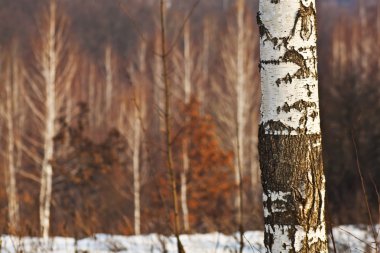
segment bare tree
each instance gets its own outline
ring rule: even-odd
[[[162,65],[162,75],[164,87],[164,111],[165,133],[165,138],[166,156],[168,172],[173,204],[174,218],[174,232],[177,242],[177,247],[178,253],[186,253],[180,239],[180,227],[179,210],[178,199],[176,189],[176,180],[174,172],[172,146],[171,118],[171,112],[170,108],[171,100],[171,87],[168,72],[168,51],[166,37],[166,10],[165,6],[166,0],[160,0],[160,17],[161,39],[161,49],[160,53]]]
[[[174,72],[173,82],[174,84],[171,92],[186,106],[188,106],[192,97],[193,89],[192,84],[194,80],[195,70],[195,51],[191,41],[191,29],[190,22],[184,23],[183,38],[183,48],[177,46],[173,51],[173,57],[170,58],[173,62],[173,66],[176,66],[176,71]],[[181,207],[183,215],[183,224],[185,232],[190,230],[189,213],[187,202],[187,175],[189,172],[190,167],[189,152],[190,139],[188,137],[187,131],[183,131],[182,148],[182,152],[181,157],[183,170],[181,171],[180,175]],[[182,113],[178,111],[173,113],[175,119],[182,124],[182,128],[186,130],[189,120],[188,116],[183,117]]]
[[[249,137],[254,134],[251,123],[254,118],[255,112],[254,108],[258,106],[258,95],[257,97],[258,83],[257,78],[258,74],[255,70],[255,59],[258,63],[258,57],[256,53],[257,40],[254,36],[254,29],[252,25],[251,18],[246,11],[245,0],[238,0],[236,3],[235,22],[229,22],[226,39],[223,44],[223,48],[221,53],[223,66],[223,71],[222,75],[225,80],[225,87],[219,83],[213,86],[214,92],[217,96],[219,103],[216,109],[221,116],[218,117],[219,125],[223,132],[221,136],[225,137],[224,142],[230,144],[234,151],[235,157],[234,161],[236,192],[235,204],[237,212],[236,218],[241,236],[240,241],[241,244],[240,251],[243,247],[243,226],[244,222],[243,211],[243,175],[251,174],[252,178],[258,176],[256,171],[249,171],[249,160],[248,158],[250,146],[254,138]],[[252,182],[257,182],[257,180],[252,180]],[[257,185],[252,187],[257,189]]]
[[[146,61],[147,45],[145,41],[142,41],[137,54],[137,64],[131,64],[127,69],[133,85],[130,97],[122,102],[121,112],[119,115],[119,121],[118,128],[127,138],[128,143],[131,148],[133,175],[133,186],[134,208],[134,231],[136,235],[141,234],[141,191],[140,189],[141,183],[142,153],[142,147],[144,140],[144,126],[147,120],[147,92],[148,94],[147,85],[148,81],[147,76]]]
[[[51,0],[46,8],[41,14],[41,18],[38,24],[38,31],[40,36],[35,41],[33,49],[34,57],[34,61],[28,74],[27,87],[25,87],[25,99],[35,117],[36,122],[36,126],[41,132],[42,141],[31,141],[30,137],[28,142],[43,149],[43,154],[42,159],[38,158],[39,154],[34,154],[35,160],[41,162],[41,174],[40,203],[39,207],[41,236],[46,240],[48,240],[50,224],[50,211],[52,195],[52,187],[53,169],[51,163],[54,157],[54,137],[57,132],[57,128],[56,121],[62,114],[64,106],[69,98],[67,94],[72,82],[75,71],[75,60],[74,55],[70,50],[68,40],[69,39],[67,26],[69,22],[65,16],[59,14],[56,0]]]
[[[261,121],[259,135],[260,162],[262,174],[265,232],[264,240],[267,252],[328,252],[325,218],[325,180],[323,168],[319,111],[317,60],[316,44],[317,40],[315,1],[272,1],[260,0],[260,11],[257,17],[260,33],[261,76],[262,90]]]
[[[6,190],[8,198],[8,215],[10,232],[17,232],[19,228],[20,217],[19,210],[19,206],[17,192],[16,175],[18,170],[21,165],[21,153],[19,148],[17,148],[17,144],[20,140],[20,134],[24,113],[20,96],[20,90],[23,80],[23,72],[19,58],[17,54],[17,46],[12,46],[10,52],[3,63],[4,69],[2,73],[5,92],[5,110],[0,114],[0,118],[4,119],[6,123],[7,134],[6,136],[7,150],[6,155],[8,168],[5,174]]]

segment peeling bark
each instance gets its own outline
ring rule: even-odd
[[[268,252],[327,252],[327,240],[325,220],[325,181],[323,168],[319,111],[316,42],[316,16],[314,0],[285,1],[270,1],[260,0],[260,10],[257,16],[261,40],[260,46],[261,58],[260,62],[262,91],[261,120],[259,134],[259,150],[262,175],[265,230],[265,245]]]

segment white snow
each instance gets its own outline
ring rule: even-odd
[[[21,238],[6,235],[0,236],[0,253],[14,253],[19,252],[32,253],[36,252],[57,253],[68,253],[81,252],[96,253],[121,252],[125,253],[129,252],[134,253],[157,253],[164,252],[164,248],[169,253],[176,253],[176,242],[174,237],[167,237],[156,234],[143,235],[139,236],[123,236],[100,234],[96,235],[76,241],[72,238],[56,237],[50,239],[48,245],[44,244],[42,239],[38,238],[25,237]],[[239,249],[238,234],[230,235],[214,232],[216,233],[203,234],[181,235],[181,239],[187,252],[196,253],[227,253],[234,252]],[[376,252],[370,248],[375,248],[374,240],[368,226],[358,225],[348,225],[334,228],[333,231],[337,252],[350,252],[354,253],[365,252]],[[263,242],[264,239],[262,231],[253,231],[244,233],[245,243],[244,253],[251,253],[266,252]],[[330,239],[330,248],[332,248],[332,243]],[[320,235],[320,230],[315,232]],[[379,232],[380,225],[377,229]]]

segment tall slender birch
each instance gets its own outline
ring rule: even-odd
[[[369,59],[371,52],[370,47],[371,49],[370,42],[370,37],[365,35],[367,34],[369,30],[368,23],[368,14],[366,11],[366,4],[364,0],[359,0],[358,2],[359,26],[360,26],[359,33],[360,42],[358,42],[359,49],[360,51],[359,63],[360,69],[358,73],[360,76],[362,82],[368,78],[370,68],[369,63]]]
[[[163,112],[164,108],[164,86],[162,76],[162,68],[163,70],[162,62],[160,57],[155,57],[153,61],[153,80],[154,84],[153,89],[153,95],[154,105],[158,112],[158,117],[155,118],[156,124],[158,126],[158,132],[161,132],[164,128],[164,121],[162,117],[159,115]],[[161,48],[161,41],[160,36],[161,35],[157,34],[154,41],[154,51],[156,52],[160,52]]]
[[[115,66],[113,57],[112,52],[112,48],[110,43],[109,42],[105,48],[104,62],[106,78],[105,97],[105,111],[107,116],[111,111],[112,102],[114,85],[114,70]]]
[[[262,175],[265,228],[265,245],[268,252],[328,252],[325,219],[325,180],[323,168],[319,111],[317,62],[316,44],[317,40],[315,0],[284,1],[280,0],[260,0],[259,12],[257,18],[261,38],[260,42],[261,62],[260,61],[262,90],[261,120],[259,134],[259,147]]]
[[[72,83],[76,67],[74,55],[69,47],[67,30],[68,21],[65,16],[59,14],[56,0],[50,0],[46,9],[42,14],[37,27],[40,35],[35,41],[33,50],[34,56],[34,62],[28,73],[25,91],[25,100],[35,117],[36,123],[36,127],[41,130],[41,135],[42,139],[38,148],[42,148],[43,152],[43,156],[41,160],[41,172],[39,204],[40,224],[40,232],[44,240],[48,240],[50,225],[50,211],[52,196],[52,189],[53,169],[51,163],[54,157],[54,137],[57,131],[55,120],[62,115],[60,113],[67,103],[67,99],[71,99],[67,95]],[[31,141],[32,144],[39,141]],[[37,158],[40,154],[34,154]]]
[[[4,81],[5,87],[6,103],[4,116],[6,122],[7,134],[7,153],[6,153],[8,169],[5,174],[6,187],[6,191],[8,199],[8,211],[9,227],[11,232],[17,232],[19,225],[19,206],[17,194],[16,173],[17,169],[16,150],[17,146],[16,141],[17,143],[16,135],[17,127],[15,117],[17,109],[17,99],[18,101],[17,92],[20,86],[21,76],[19,63],[15,54],[15,49],[13,49],[10,56],[4,64],[5,66],[5,76]],[[20,154],[19,150],[17,154]]]
[[[188,151],[189,147],[189,140],[186,135],[183,140],[182,147],[183,169],[181,173],[181,204],[183,215],[183,220],[185,232],[190,230],[189,216],[189,212],[187,202],[187,175],[190,167],[190,163]],[[184,55],[183,59],[184,67],[184,78],[183,82],[184,88],[184,101],[187,106],[190,102],[191,96],[191,72],[192,66],[190,42],[190,22],[186,22],[184,30]],[[185,119],[185,126],[189,120],[187,116]]]
[[[211,37],[210,39],[211,30],[211,26],[212,24],[211,19],[208,18],[207,17],[203,23],[203,32],[202,51],[201,55],[202,61],[201,65],[202,67],[202,81],[197,87],[197,91],[196,89],[198,99],[201,103],[201,112],[204,112],[206,101],[205,102],[206,87],[208,87],[210,79],[210,65],[209,67],[210,61],[210,45]]]
[[[57,60],[55,48],[56,38],[56,1],[50,1],[49,23],[48,32],[46,43],[46,54],[43,60],[44,70],[44,78],[46,83],[45,90],[46,97],[45,108],[46,117],[45,122],[44,156],[42,163],[41,179],[40,202],[40,220],[41,234],[44,239],[47,239],[49,235],[50,221],[50,210],[52,190],[52,183],[53,171],[51,161],[53,159],[54,149],[54,143],[53,139],[55,135],[55,126],[54,122],[56,117],[56,97],[55,93],[56,85],[55,81],[56,77]]]
[[[244,231],[243,222],[243,182],[242,177],[244,162],[244,146],[243,142],[244,134],[244,128],[246,124],[245,110],[246,100],[245,86],[246,84],[246,74],[244,70],[244,56],[245,52],[244,43],[244,22],[245,0],[239,0],[237,3],[237,35],[236,70],[236,100],[237,104],[236,121],[236,145],[235,174],[236,183],[238,187],[237,203],[238,211],[238,221],[240,236],[240,252],[242,252],[244,245],[243,235]]]
[[[125,121],[121,129],[125,130],[122,132],[130,132],[128,139],[132,148],[133,178],[134,213],[134,230],[136,235],[141,234],[141,201],[140,197],[141,179],[141,150],[144,137],[143,129],[147,114],[147,101],[146,96],[147,90],[146,86],[147,82],[146,75],[147,77],[146,67],[145,62],[146,64],[147,42],[141,41],[137,57],[137,70],[132,65],[128,70],[133,86],[133,95],[131,107],[132,109],[132,115],[129,117],[125,117],[126,121],[129,121],[129,125],[125,126]]]
[[[247,153],[249,145],[252,140],[249,136],[252,117],[253,116],[252,109],[256,103],[254,98],[257,88],[255,81],[255,70],[254,65],[257,65],[258,60],[255,54],[257,39],[253,35],[253,27],[250,21],[252,21],[250,16],[246,10],[246,0],[237,0],[236,7],[235,22],[231,22],[228,26],[228,31],[225,42],[223,44],[223,49],[221,53],[223,66],[225,70],[223,76],[226,82],[226,88],[219,85],[214,85],[213,88],[218,96],[217,99],[223,103],[215,109],[224,111],[218,119],[220,126],[228,135],[226,142],[232,146],[235,155],[234,164],[236,191],[235,201],[236,215],[236,221],[239,227],[240,234],[241,250],[243,247],[243,226],[244,222],[243,211],[243,175],[249,175]]]
[[[146,119],[146,110],[147,106],[146,95],[146,88],[139,86],[135,86],[132,92],[133,94],[133,98],[122,102],[118,120],[118,128],[123,135],[127,137],[127,140],[131,148],[130,151],[132,158],[133,184],[134,212],[134,233],[137,235],[141,234],[141,200],[140,196],[141,188],[141,163],[142,165],[141,156],[141,151],[143,139],[143,123]],[[140,73],[134,71],[130,71],[132,81],[141,81],[142,79],[138,77]]]

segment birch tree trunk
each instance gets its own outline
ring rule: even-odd
[[[46,51],[46,58],[43,59],[43,73],[46,84],[45,95],[46,93],[45,108],[45,122],[44,145],[44,155],[42,163],[40,198],[40,219],[41,235],[46,241],[49,235],[50,221],[50,210],[52,190],[52,183],[53,171],[51,163],[54,152],[54,143],[53,139],[55,134],[55,125],[54,123],[56,116],[55,86],[57,61],[55,48],[56,40],[56,1],[50,1],[50,13],[49,26]]]
[[[360,54],[359,59],[360,69],[358,73],[360,77],[360,81],[364,81],[367,80],[369,73],[370,66],[369,65],[369,57],[371,53],[370,39],[366,34],[368,33],[369,29],[367,20],[368,16],[368,14],[366,11],[366,4],[364,0],[360,0],[358,1],[359,23],[360,27],[359,31],[360,41],[358,43],[360,50]]]
[[[198,99],[201,104],[201,112],[204,113],[206,105],[205,99],[206,89],[208,87],[210,79],[209,75],[210,55],[210,45],[211,37],[210,39],[211,27],[211,19],[208,18],[204,21],[203,26],[203,32],[202,53],[201,55],[202,59],[202,81],[199,86],[198,84],[197,91],[197,95]]]
[[[15,151],[15,132],[14,123],[15,107],[15,103],[14,89],[16,89],[16,84],[18,88],[17,77],[18,73],[16,64],[15,64],[13,59],[11,59],[7,67],[7,73],[5,86],[6,96],[6,114],[5,118],[6,120],[8,133],[7,137],[7,152],[8,170],[6,174],[6,189],[8,200],[8,213],[10,232],[17,232],[19,225],[19,208],[17,195],[16,176]]]
[[[156,136],[160,136],[162,131],[164,130],[164,122],[163,117],[160,117],[160,115],[164,110],[164,85],[162,75],[163,68],[161,58],[159,57],[155,57],[153,63],[153,80],[154,84],[153,88],[154,104],[155,109],[157,109],[158,113],[156,114],[157,116],[155,120],[155,125],[158,126],[158,135]],[[160,52],[161,48],[161,43],[160,34],[157,34],[155,39],[154,46],[155,52]]]
[[[141,133],[141,118],[139,113],[139,109],[135,105],[134,114],[134,132],[133,155],[133,173],[134,181],[133,179],[134,185],[134,228],[136,236],[141,234],[140,226],[141,228],[140,221],[140,155]]]
[[[39,200],[40,230],[41,235],[46,242],[48,238],[50,226],[50,209],[52,197],[52,182],[53,174],[52,161],[54,157],[54,137],[56,134],[56,130],[55,120],[64,114],[67,101],[73,97],[69,97],[71,87],[76,69],[76,65],[75,50],[72,49],[68,33],[68,19],[57,11],[57,4],[56,0],[50,0],[46,7],[40,15],[40,19],[37,27],[39,36],[36,38],[33,49],[33,64],[35,67],[26,72],[27,78],[26,84],[24,88],[24,94],[25,102],[29,107],[34,116],[33,118],[36,128],[41,132],[41,139],[35,140],[29,138],[28,144],[36,148],[23,147],[23,151],[34,159],[41,167],[40,192]],[[34,152],[38,148],[43,148],[42,160],[40,152]]]
[[[190,229],[189,218],[189,213],[187,203],[187,175],[190,165],[188,150],[189,140],[187,136],[185,136],[182,145],[183,166],[183,170],[181,173],[181,204],[183,215],[184,229],[187,233]],[[190,103],[191,91],[191,72],[192,64],[190,48],[190,26],[188,21],[185,25],[184,32],[184,81],[183,79],[184,87],[184,101],[187,106]],[[186,115],[185,122],[185,127],[189,120]]]
[[[244,231],[243,224],[243,184],[242,179],[243,167],[245,163],[244,156],[244,146],[243,142],[244,134],[244,128],[246,124],[245,112],[246,110],[246,98],[245,94],[246,90],[246,75],[244,67],[244,56],[245,52],[244,37],[244,18],[245,0],[239,0],[237,3],[237,37],[236,68],[236,101],[237,105],[236,122],[236,144],[235,175],[235,179],[238,190],[238,193],[236,198],[237,202],[236,202],[238,213],[237,219],[238,221],[240,236],[240,252],[242,252],[244,245],[243,235]]]
[[[260,34],[262,99],[261,112],[261,120],[259,138],[259,147],[262,175],[265,228],[265,245],[268,252],[328,252],[325,219],[325,181],[322,160],[321,133],[320,128],[318,90],[317,60],[316,47],[316,23],[315,0],[286,1],[280,0],[260,0],[260,10],[257,16]]]
[[[112,49],[111,44],[108,44],[105,49],[105,55],[104,62],[106,73],[106,78],[105,99],[105,110],[107,116],[111,111],[112,100],[113,94],[113,89],[114,77],[112,57]]]

